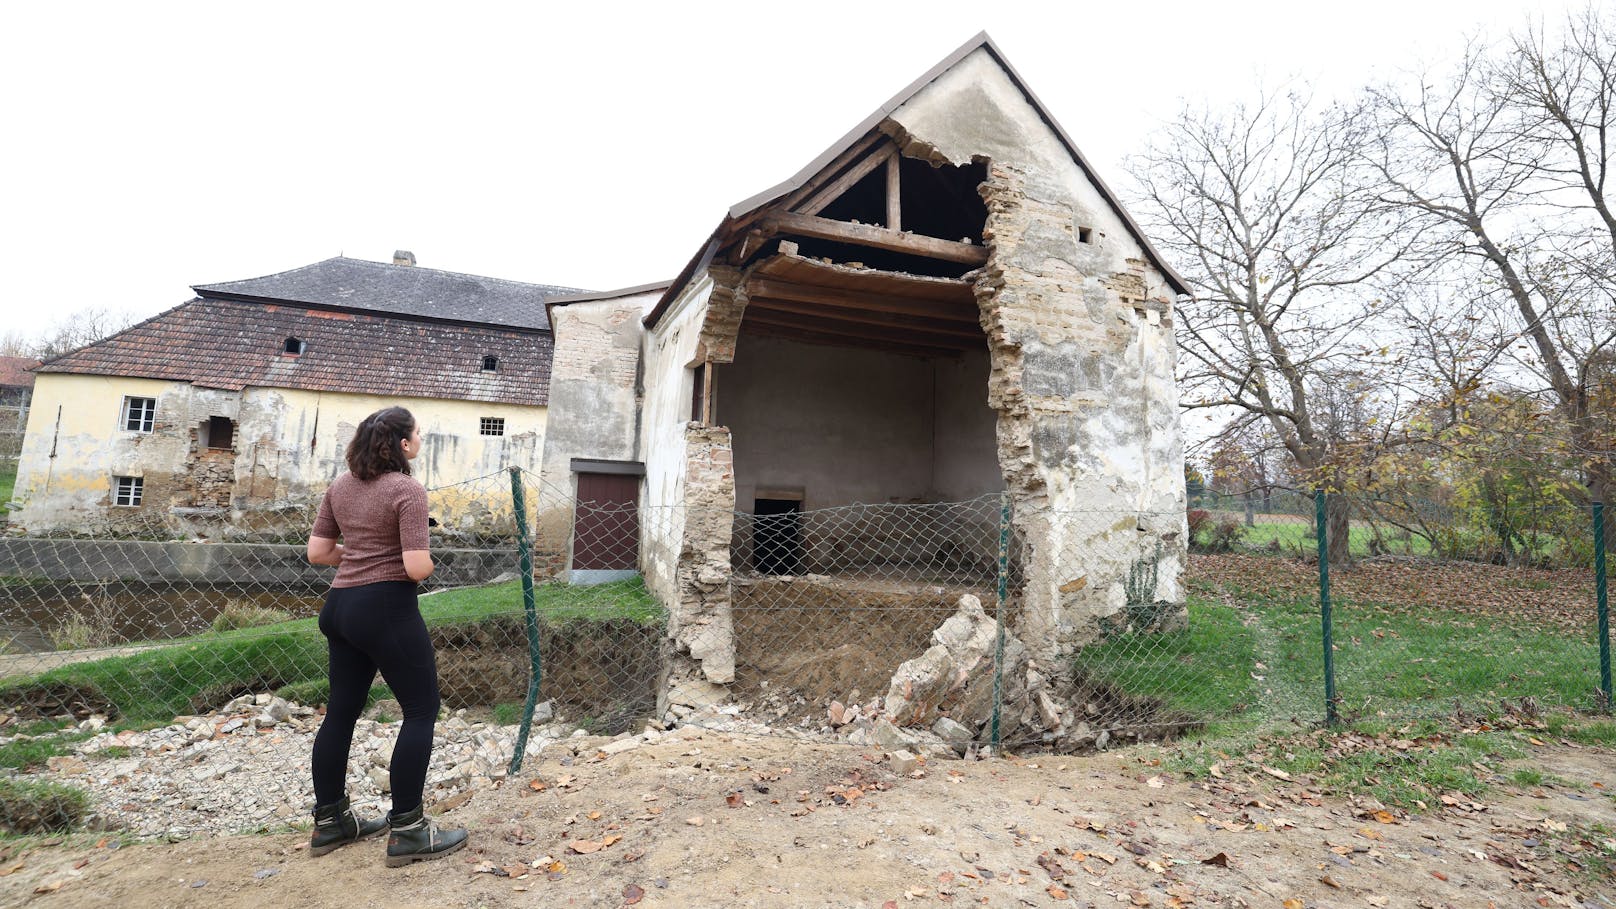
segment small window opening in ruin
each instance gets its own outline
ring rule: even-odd
[[[200,428],[203,435],[202,442],[204,447],[211,450],[230,450],[233,446],[233,438],[235,425],[233,421],[227,417],[219,416],[210,416],[207,421]]]
[[[137,507],[141,505],[143,494],[143,477],[117,476],[114,479],[114,505],[122,507]]]
[[[489,355],[485,355],[482,359],[481,370],[485,372],[494,372],[498,370],[499,364],[499,360],[497,356]]]
[[[499,417],[482,417],[480,420],[480,435],[485,436],[505,436],[505,418]]]
[[[705,406],[707,386],[707,365],[704,363],[693,368],[692,399],[690,421],[700,423],[705,422]]]
[[[289,337],[285,339],[283,347],[283,352],[288,355],[295,356],[301,356],[306,350],[306,342],[296,337]]]
[[[1093,236],[1094,232],[1092,228],[1088,227],[1078,227],[1078,241],[1083,244],[1089,244],[1093,243]]]
[[[120,424],[125,431],[148,433],[153,432],[156,400],[154,398],[126,396],[123,399],[123,410]]]
[[[754,500],[753,559],[754,568],[761,574],[799,574],[802,567],[802,504],[801,500],[760,498]]]

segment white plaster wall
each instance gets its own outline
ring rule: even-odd
[[[1028,610],[1054,623],[1036,630],[1066,649],[1095,634],[1093,618],[1114,615],[1127,605],[1129,574],[1154,563],[1154,601],[1182,602],[1183,512],[1182,440],[1178,422],[1170,288],[1163,274],[1145,260],[1145,252],[1046,122],[984,48],[957,64],[892,114],[908,153],[962,164],[981,156],[1022,176],[1020,209],[1026,216],[995,237],[994,265],[1005,270],[1008,282],[995,299],[1008,315],[1003,323],[1016,356],[1006,356],[1003,387],[1015,389],[1014,406],[1026,408],[1026,447],[1006,456],[1027,458],[1038,478],[1023,501],[1023,531],[1038,543],[1027,576],[1029,604],[1061,604],[1053,611]],[[1082,228],[1091,229],[1093,243],[1078,242]]]
[[[690,282],[653,329],[643,334],[643,397],[640,436],[646,469],[642,515],[642,567],[647,586],[664,604],[678,602],[677,561],[684,531],[684,488],[687,463],[685,429],[689,421],[692,392],[691,368],[697,356],[700,332],[712,286],[711,279],[704,275]]]
[[[1100,232],[1099,242],[1073,249],[1078,267],[1088,275],[1102,275],[1124,270],[1127,260],[1143,258],[1143,251],[1121,219],[1071,157],[1057,134],[1048,126],[986,49],[978,49],[893,113],[890,118],[955,165],[966,164],[979,154],[1017,166],[1028,174],[1027,193],[1034,199],[1072,205],[1075,222]],[[1165,277],[1152,268],[1150,295],[1167,294]]]
[[[566,550],[577,483],[570,466],[573,458],[631,461],[639,460],[640,405],[637,384],[644,330],[641,321],[660,296],[651,292],[607,300],[574,303],[550,308],[555,347],[551,377],[548,423],[544,442],[542,485],[536,504],[539,543]]]

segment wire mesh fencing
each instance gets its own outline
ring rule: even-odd
[[[1537,506],[1509,512],[1278,492],[1174,511],[1018,509],[1005,494],[952,503],[892,503],[805,510],[799,498],[760,499],[752,512],[642,505],[640,477],[598,475],[563,489],[516,470],[429,489],[435,571],[419,599],[436,650],[443,705],[428,792],[434,800],[501,779],[539,749],[576,734],[620,735],[682,724],[944,754],[1021,747],[1074,751],[1179,735],[1221,721],[1251,726],[1441,712],[1533,711],[1552,707],[1609,710],[1608,624],[1603,622],[1601,545],[1588,509]],[[136,832],[179,834],[284,823],[302,816],[311,795],[304,770],[325,691],[325,646],[315,621],[332,570],[307,565],[303,547],[316,503],[298,502],[229,522],[224,533],[199,530],[198,516],[125,512],[0,539],[0,758],[9,773],[76,780],[136,820]],[[385,799],[387,755],[397,708],[380,678],[351,763],[350,790],[359,801]]]

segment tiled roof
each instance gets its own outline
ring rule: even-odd
[[[347,392],[390,396],[474,400],[538,406],[547,404],[553,342],[549,332],[441,324],[316,308],[201,298],[181,305],[102,341],[47,361],[37,372],[126,376],[190,382],[200,386],[234,390],[252,386]],[[282,354],[288,337],[306,341],[306,351],[297,357]],[[497,371],[485,372],[480,368],[485,354],[498,357]]]
[[[269,276],[192,287],[202,297],[299,303],[453,321],[544,330],[549,328],[544,302],[547,296],[580,292],[573,288],[525,283],[413,266],[338,257]]]
[[[30,357],[0,356],[0,386],[32,386],[34,382],[34,375],[29,370],[33,367],[39,365],[39,360]]]

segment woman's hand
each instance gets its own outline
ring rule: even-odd
[[[340,566],[345,548],[334,539],[311,536],[307,546],[307,559],[311,564],[335,567]]]

